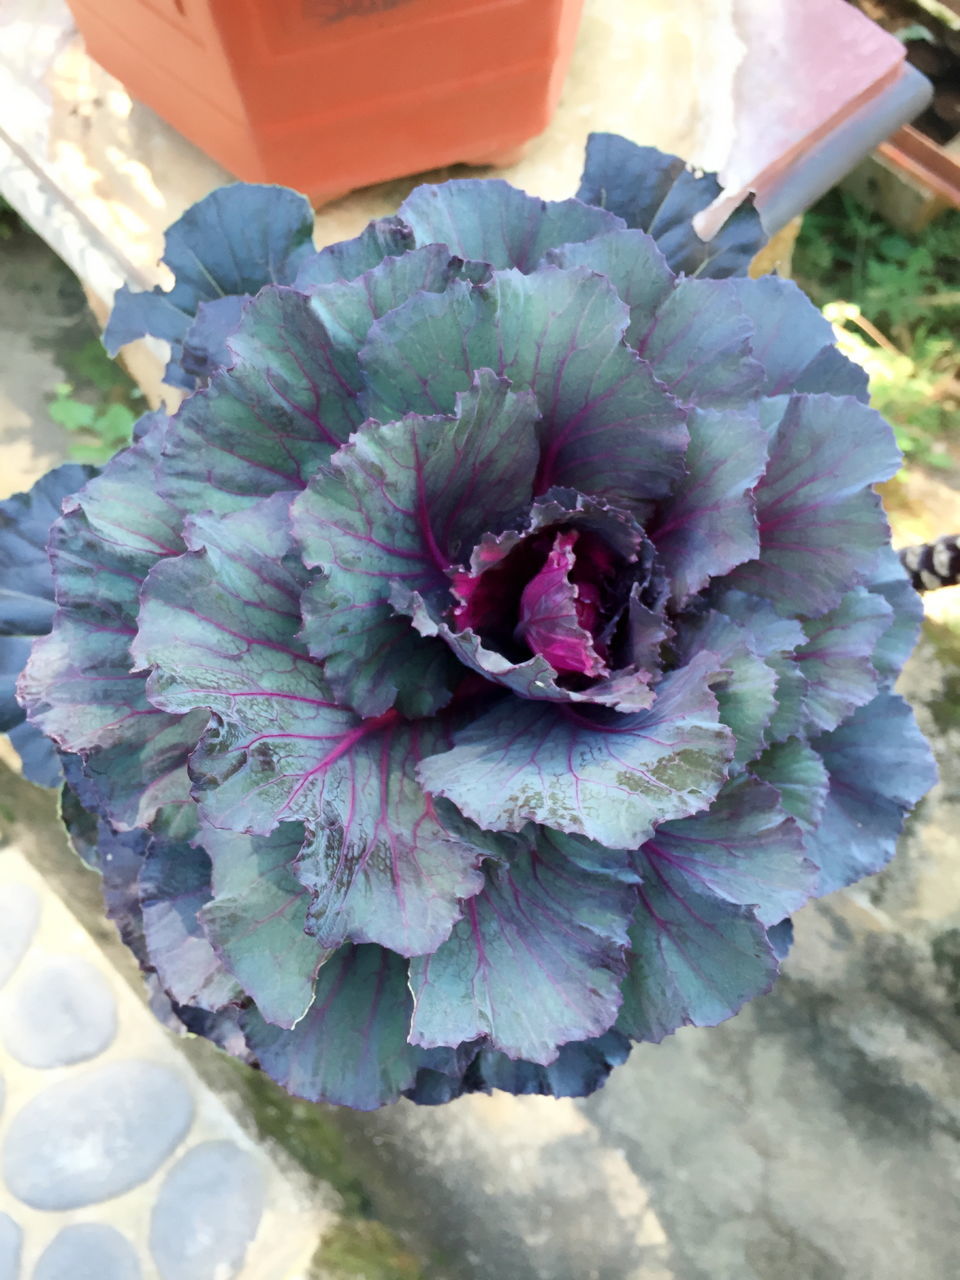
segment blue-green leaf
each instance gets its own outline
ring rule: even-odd
[[[603,1034],[614,1022],[619,1005],[626,931],[636,900],[636,889],[614,876],[587,873],[544,834],[533,832],[507,846],[509,857],[503,864],[487,863],[485,888],[466,904],[464,918],[455,925],[452,935],[432,954],[411,960],[409,981],[415,1002],[410,1040],[427,1048],[487,1037],[490,1045],[508,1056],[546,1065],[555,1060],[563,1043]]]

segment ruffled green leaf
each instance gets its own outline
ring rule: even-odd
[[[306,933],[309,893],[294,876],[292,866],[304,842],[304,830],[298,823],[283,823],[268,837],[252,837],[206,827],[201,834],[203,847],[212,864],[211,891],[198,916],[205,933],[224,964],[248,996],[252,997],[265,1021],[291,1029],[311,1006],[318,969],[331,955]]]
[[[588,241],[596,236],[623,226],[619,217],[575,199],[551,202],[532,197],[501,180],[467,179],[418,186],[398,209],[398,216],[411,228],[419,245],[441,243],[463,258],[491,264],[494,269],[516,268],[527,273],[535,269],[549,249],[572,242]]]
[[[487,864],[485,889],[466,904],[464,918],[456,924],[450,938],[431,955],[412,959],[409,980],[415,1002],[410,1041],[428,1048],[486,1037],[493,1048],[543,1066],[555,1060],[563,1044],[601,1034],[613,1024],[619,1007],[626,930],[636,902],[636,889],[615,877],[587,873],[544,834],[530,833],[525,840],[513,842],[507,862]]]
[[[474,388],[457,396],[455,418],[409,418],[385,426],[369,425],[333,458],[330,469],[318,474],[293,506],[294,525],[307,565],[322,572],[305,591],[303,638],[312,656],[326,660],[325,675],[338,699],[365,716],[379,715],[395,704],[404,715],[429,715],[447,702],[459,676],[448,650],[436,640],[424,640],[390,604],[392,584],[409,591],[449,598],[447,570],[486,528],[497,528],[531,496],[537,456],[533,397],[510,393],[508,384],[486,371],[478,374]]]
[[[847,594],[836,609],[804,624],[807,642],[796,651],[796,660],[805,680],[804,711],[812,733],[834,729],[858,707],[869,703],[879,690],[880,679],[871,659],[879,639],[890,627],[894,611],[882,596],[860,588]]]
[[[752,490],[766,467],[768,440],[755,415],[747,411],[695,410],[689,416],[690,445],[686,455],[686,474],[679,482],[670,500],[661,505],[648,531],[671,581],[671,594],[674,605],[682,606],[710,580],[757,556],[760,546]]]
[[[760,922],[772,926],[804,904],[815,892],[817,869],[805,856],[802,829],[788,814],[775,787],[749,776],[742,776],[724,786],[709,810],[686,819],[662,824],[642,850],[643,856],[657,866],[665,865],[681,876],[696,892],[755,909]]]
[[[640,903],[630,934],[632,948],[617,1028],[635,1040],[658,1042],[682,1026],[714,1026],[735,1014],[747,1001],[769,991],[778,973],[778,963],[764,929],[751,910],[693,890],[687,879],[662,860],[643,863],[644,879],[639,891]]]
[[[747,316],[740,311],[726,281],[682,278],[660,305],[637,344],[637,351],[652,367],[658,378],[679,402],[706,408],[740,408],[758,395],[763,381],[763,369],[750,354],[753,328]]]
[[[526,276],[516,271],[496,272],[489,284],[477,288],[457,281],[443,295],[419,295],[375,323],[360,358],[368,383],[363,398],[367,414],[383,421],[410,413],[452,413],[457,393],[469,389],[475,369],[488,368],[511,381],[514,391],[533,390],[540,409],[541,458],[536,493],[560,485],[629,505],[665,494],[682,472],[682,455],[687,439],[683,413],[654,378],[652,370],[621,342],[630,313],[609,283],[580,269],[565,270],[549,267]]]
[[[406,982],[407,963],[389,950],[373,946],[345,946],[320,968],[313,1005],[292,1031],[268,1024],[254,1007],[243,1012],[240,1022],[249,1048],[262,1069],[291,1093],[314,1102],[325,1102],[368,1111],[397,1100],[415,1081],[420,1052],[407,1042],[412,1002]]]
[[[139,877],[144,936],[151,963],[155,967],[164,988],[177,1003],[214,1011],[238,999],[242,993],[233,976],[224,966],[211,945],[198,919],[199,912],[210,899],[210,860],[204,851],[184,842],[154,839],[147,847]]]
[[[639,848],[661,821],[686,816],[708,806],[725,779],[735,744],[730,730],[720,723],[716,699],[708,687],[719,675],[712,655],[702,654],[663,680],[652,709],[637,714],[595,713],[517,700],[505,701],[454,735],[454,749],[424,759],[417,774],[428,793],[445,796],[483,829],[518,831],[529,820],[617,848]]]
[[[478,851],[439,818],[414,778],[419,759],[449,744],[447,732],[436,722],[404,724],[394,712],[367,722],[333,702],[319,667],[298,642],[300,592],[306,572],[292,548],[285,494],[221,520],[194,520],[191,541],[200,549],[156,568],[145,588],[135,655],[141,666],[155,668],[149,682],[151,700],[168,711],[202,707],[217,715],[190,761],[204,820],[216,828],[267,836],[282,822],[303,821],[308,831],[296,874],[315,894],[309,918],[320,947],[331,948],[346,940],[380,942],[408,955],[430,950],[447,936],[460,913],[459,900],[479,891]]]
[[[868,486],[891,477],[899,467],[900,457],[891,429],[878,415],[855,399],[820,395],[790,397],[771,437],[769,467],[755,489],[761,551],[758,559],[740,566],[730,575],[729,584],[769,599],[786,614],[816,616],[836,607],[848,589],[871,574],[877,553],[888,543],[889,531],[878,498]]]
[[[585,168],[577,195],[581,200],[616,213],[632,228],[644,229],[654,238],[672,269],[690,276],[719,277],[742,275],[767,239],[751,199],[741,203],[712,239],[704,241],[694,228],[694,217],[713,203],[722,190],[715,174],[698,173],[679,157],[667,155],[651,147],[643,147],[615,134],[593,133],[588,136]]]
[[[911,708],[898,696],[885,692],[857,711],[837,729],[814,740],[812,745],[829,773],[829,789],[821,821],[807,839],[809,854],[820,868],[817,894],[827,893],[880,870],[893,855],[906,814],[935,783],[937,775],[930,749],[917,727]]]

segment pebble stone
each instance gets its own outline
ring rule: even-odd
[[[20,1260],[22,1233],[20,1228],[14,1220],[4,1213],[0,1213],[0,1280],[18,1280],[20,1269]]]
[[[0,900],[0,988],[4,985],[17,966],[30,943],[38,923],[40,912],[39,897],[29,885],[14,883],[5,885]]]
[[[142,1274],[134,1248],[128,1240],[112,1227],[100,1224],[81,1224],[64,1228],[56,1236],[41,1256],[33,1272],[33,1280],[141,1280]]]
[[[85,1061],[103,1051],[114,1039],[117,1024],[116,1005],[109,984],[94,965],[78,957],[57,957],[33,968],[19,978],[10,993],[12,998],[4,1016],[3,1042],[8,1052],[23,1065],[38,1068],[62,1067]]]
[[[265,1189],[262,1169],[257,1159],[230,1141],[209,1141],[192,1148],[169,1171],[160,1189],[151,1220],[150,1235],[151,1252],[162,1280],[231,1280],[241,1268],[247,1248],[256,1235],[263,1209]]]
[[[192,1123],[193,1101],[181,1075],[163,1064],[128,1059],[90,1068],[48,1087],[29,1101],[10,1121],[3,1149],[3,1169],[8,1191],[24,1203],[41,1210],[66,1210],[94,1204],[128,1191],[150,1177],[184,1137]]]

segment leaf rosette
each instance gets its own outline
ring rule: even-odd
[[[309,248],[309,209],[286,191],[235,187],[198,206],[171,234],[167,260],[190,267],[171,294],[122,295],[110,331],[115,342],[148,330],[169,338],[201,385],[172,418],[152,417],[135,443],[67,502],[49,543],[58,607],[50,633],[36,642],[19,690],[32,722],[69,757],[67,818],[119,847],[111,905],[177,1011],[304,1097],[371,1109],[402,1096],[437,1103],[476,1088],[579,1095],[597,1087],[634,1042],[723,1021],[774,982],[790,913],[809,899],[875,871],[891,856],[904,814],[933,781],[928,750],[891,684],[913,642],[918,606],[889,549],[887,525],[873,487],[900,465],[891,430],[866,404],[863,375],[834,350],[830,327],[791,282],[742,274],[760,239],[757,216],[745,205],[710,244],[698,240],[690,220],[717,190],[670,158],[603,135],[592,140],[579,198],[547,204],[494,180],[419,187],[393,217],[320,254]]]

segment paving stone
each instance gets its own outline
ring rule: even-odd
[[[41,1256],[34,1270],[32,1280],[141,1280],[141,1271],[135,1250],[130,1242],[112,1227],[100,1224],[80,1224],[62,1229]]]
[[[31,1207],[46,1210],[63,1210],[90,1205],[126,1192],[148,1179],[185,1136],[192,1122],[193,1102],[180,1074],[168,1067],[147,1061],[127,1060],[88,1069],[81,1074],[49,1086],[23,1107],[11,1120],[3,1150],[3,1169],[9,1192]]]
[[[151,1220],[150,1247],[162,1280],[229,1280],[239,1272],[248,1246],[256,1235],[264,1204],[264,1180],[259,1161],[230,1141],[209,1141],[191,1149],[173,1166],[161,1186]]]
[[[94,965],[77,957],[57,957],[33,968],[19,977],[11,994],[12,998],[5,1012],[3,1039],[6,1049],[23,1065],[41,1068],[65,1066],[84,1061],[103,1051],[114,1040],[117,1024],[116,1003],[108,983]]]
[[[38,896],[29,885],[15,883],[5,887],[3,896],[0,900],[0,988],[4,985],[17,966],[30,943],[38,923],[40,911]]]
[[[20,1228],[14,1220],[4,1213],[0,1213],[0,1280],[18,1280],[20,1272],[20,1258],[22,1233]]]

